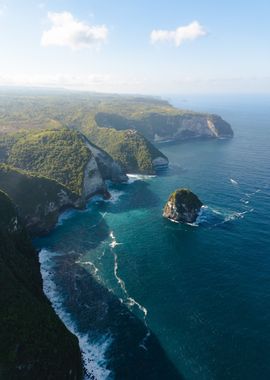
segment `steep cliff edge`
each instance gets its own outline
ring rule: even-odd
[[[124,172],[129,173],[151,174],[155,174],[160,170],[168,168],[168,158],[140,133],[134,129],[120,130],[112,128],[106,128],[92,127],[84,131],[91,141],[106,151],[121,168]]]
[[[19,207],[19,211],[28,230],[32,235],[46,233],[52,229],[56,222],[61,211],[69,207],[84,207],[88,199],[95,194],[99,194],[107,198],[109,194],[107,189],[106,180],[117,182],[127,181],[127,177],[119,165],[106,153],[91,143],[79,132],[66,129],[49,130],[30,132],[17,135],[13,134],[6,145],[2,141],[2,147],[5,151],[5,164],[0,164],[0,189],[4,190]]]
[[[92,153],[97,163],[97,165],[104,180],[110,180],[113,182],[125,182],[129,179],[128,178],[125,173],[117,162],[113,160],[113,158],[106,152],[92,143],[85,137],[84,137],[86,145]]]
[[[38,235],[48,233],[56,224],[60,213],[65,209],[72,207],[79,207],[84,205],[80,197],[56,181],[41,176],[29,174],[25,171],[10,167],[4,164],[0,164],[0,189],[6,193],[18,208],[18,213],[26,228],[31,235]]]
[[[15,207],[6,194],[0,191],[0,305],[0,319],[1,323],[0,336],[0,379],[38,379],[42,380],[55,379],[63,379],[78,380],[82,379],[82,362],[77,338],[69,332],[54,312],[49,302],[42,292],[42,282],[39,270],[38,257],[17,214]]]
[[[161,108],[160,112],[143,112],[139,114],[122,115],[104,112],[98,112],[95,117],[95,121],[99,127],[108,128],[114,128],[118,130],[124,130],[132,128],[138,131],[151,141],[155,142],[180,141],[188,139],[201,138],[228,138],[233,136],[233,132],[230,124],[223,120],[220,116],[216,115],[199,113],[178,110],[172,107],[163,111]]]
[[[127,180],[126,176],[120,166],[106,153],[94,145],[83,136],[80,132],[70,130],[66,128],[54,129],[31,132],[27,132],[20,134],[14,138],[14,134],[8,139],[2,141],[3,160],[6,164],[56,181],[78,196],[84,201],[94,194],[98,193],[107,195],[107,188],[104,180],[110,179],[115,182],[121,182]]]

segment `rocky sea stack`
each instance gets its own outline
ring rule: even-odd
[[[163,212],[163,216],[171,220],[176,222],[189,223],[194,223],[198,216],[201,208],[203,204],[197,196],[188,189],[178,189],[172,193],[169,198],[164,208]]]

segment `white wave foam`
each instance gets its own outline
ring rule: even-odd
[[[114,251],[114,274],[116,279],[126,297],[126,302],[130,307],[137,306],[137,307],[142,313],[144,318],[146,318],[148,313],[147,309],[138,302],[133,298],[130,296],[126,288],[125,282],[124,281],[118,274],[118,257],[116,253]]]
[[[78,260],[74,263],[78,264],[91,266],[90,267],[92,268],[91,273],[95,276],[96,276],[99,270],[94,264],[93,262],[89,261],[82,261]]]
[[[235,180],[231,178],[230,177],[230,182],[234,185],[238,185],[238,182]]]
[[[245,196],[249,198],[262,191],[260,190],[262,189],[257,189],[256,191],[249,193],[245,193]]]
[[[143,181],[151,179],[156,177],[156,175],[150,175],[134,174],[127,174],[128,178],[129,178],[128,180],[128,184],[130,184],[136,181]]]
[[[121,245],[124,243],[119,243],[117,242],[115,237],[113,233],[113,231],[110,232],[110,236],[112,240],[112,242],[108,245],[112,248],[114,248],[119,245]]]
[[[116,203],[118,202],[120,198],[124,193],[123,191],[115,190],[114,189],[112,190],[110,189],[111,198],[107,200],[105,200],[105,202]]]
[[[72,217],[77,211],[78,210],[71,209],[64,211],[59,217],[56,226],[60,226],[63,225],[64,221],[68,220],[68,219],[72,218]]]
[[[242,211],[244,212],[236,211],[218,210],[214,208],[206,206],[202,206],[200,213],[194,225],[198,226],[199,225],[208,225],[210,228],[219,226],[225,223],[235,220],[239,219],[243,219],[245,215],[249,213],[254,211],[254,209],[252,208],[248,210]]]
[[[108,380],[111,376],[111,372],[106,367],[106,353],[113,339],[108,335],[102,337],[94,343],[88,334],[82,334],[79,332],[75,323],[72,319],[69,313],[64,310],[63,305],[63,300],[57,289],[53,280],[53,276],[52,272],[53,268],[53,264],[50,258],[58,254],[50,252],[43,248],[39,253],[39,259],[41,267],[41,273],[43,281],[43,291],[52,304],[55,311],[68,329],[75,335],[76,335],[79,341],[79,345],[81,350],[85,373],[85,380]]]
[[[250,202],[250,201],[244,198],[241,198],[240,201],[241,202],[245,204],[249,204]]]
[[[198,227],[201,223],[202,224],[208,220],[209,212],[209,207],[205,205],[204,204],[201,208],[199,213],[196,219],[195,223],[192,223],[189,225],[196,226]],[[213,210],[214,213],[220,213],[216,210]]]
[[[130,296],[127,290],[126,285],[123,279],[119,276],[118,269],[118,258],[117,254],[114,250],[113,252],[114,260],[114,275],[125,297],[125,303],[129,308],[133,308],[135,305],[140,312],[141,312],[143,317],[144,323],[147,329],[147,332],[145,336],[140,344],[140,346],[147,350],[146,345],[147,340],[150,335],[151,334],[147,324],[146,317],[147,319],[148,310],[142,305],[140,303]],[[117,242],[114,234],[111,230],[110,236],[113,240],[113,241],[110,245],[112,249],[116,246],[112,244]]]
[[[103,249],[100,256],[98,258],[100,261],[104,256],[106,251],[107,250]]]

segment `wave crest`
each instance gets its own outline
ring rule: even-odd
[[[39,260],[41,268],[41,273],[43,281],[43,290],[45,294],[50,301],[55,311],[67,328],[78,338],[84,367],[85,376],[84,380],[108,380],[112,374],[107,368],[106,353],[112,341],[112,339],[110,335],[102,336],[97,340],[93,342],[93,341],[89,334],[81,334],[78,330],[75,322],[71,318],[70,314],[63,308],[63,299],[57,290],[57,288],[53,280],[53,267],[54,265],[51,258],[58,255],[57,253],[53,253],[43,248],[39,253]],[[83,263],[88,265],[88,262]]]

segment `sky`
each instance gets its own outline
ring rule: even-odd
[[[165,0],[52,0],[45,1],[23,0],[0,0],[0,85],[61,87],[73,89],[105,92],[155,94],[218,93],[270,93],[270,0],[251,0]]]

